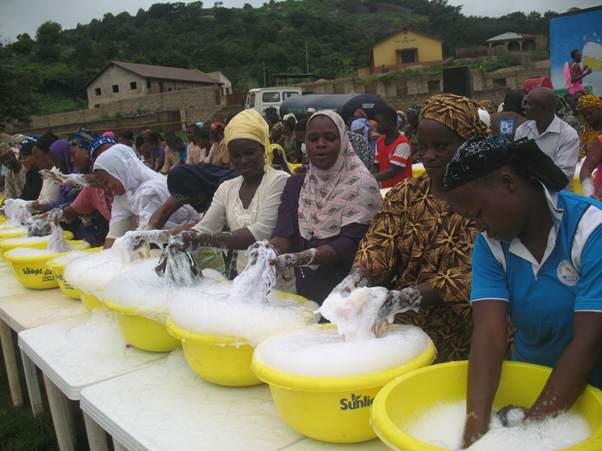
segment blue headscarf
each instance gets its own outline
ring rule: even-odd
[[[38,141],[40,139],[38,135],[30,135],[21,141],[21,145],[29,143],[34,143]]]
[[[363,129],[363,135],[366,140],[369,141],[369,134],[368,132],[373,130],[368,120],[364,118],[354,120],[351,124],[351,130],[352,132],[361,128]]]
[[[93,140],[98,137],[98,133],[91,131],[87,131],[83,128],[79,128],[81,129],[77,132],[72,134],[69,138],[69,147],[81,147],[88,150],[88,147]]]
[[[118,142],[113,138],[109,136],[102,136],[94,139],[87,147],[87,154],[90,160],[93,160],[94,154],[99,147],[105,144],[109,143],[118,144]]]

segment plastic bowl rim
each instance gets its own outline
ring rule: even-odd
[[[80,249],[75,249],[68,251],[59,253],[42,255],[34,256],[11,256],[10,251],[17,249],[24,246],[19,246],[12,249],[7,250],[3,255],[3,259],[16,263],[25,263],[37,261],[40,261],[47,257],[47,260],[53,259],[64,255],[75,250],[82,250]],[[66,240],[69,244],[78,243],[75,245],[87,244],[89,247],[89,243],[83,240]]]

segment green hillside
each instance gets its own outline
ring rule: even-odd
[[[34,38],[22,33],[16,41],[0,48],[0,93],[5,100],[0,107],[0,119],[67,110],[87,107],[83,85],[105,64],[111,60],[199,69],[204,72],[221,71],[242,91],[249,80],[260,86],[265,73],[306,73],[306,47],[310,72],[327,79],[354,74],[356,66],[365,65],[370,46],[392,33],[405,27],[433,35],[444,40],[444,57],[452,56],[457,48],[479,45],[488,38],[507,31],[548,35],[548,21],[555,13],[514,13],[500,18],[466,17],[459,12],[460,8],[448,5],[446,0],[289,0],[277,2],[272,0],[259,9],[247,4],[242,8],[222,8],[219,2],[209,8],[201,2],[153,4],[147,11],[141,9],[133,16],[126,12],[110,13],[74,29],[62,30],[59,24],[50,21],[40,25]],[[19,102],[18,108],[10,102]]]

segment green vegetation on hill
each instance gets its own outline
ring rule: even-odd
[[[0,49],[0,66],[7,68],[0,72],[0,93],[15,91],[21,100],[20,111],[10,111],[0,106],[0,127],[6,119],[22,119],[24,115],[70,110],[85,107],[87,98],[82,86],[110,60],[197,69],[206,72],[221,71],[237,86],[243,87],[250,81],[260,87],[266,74],[306,72],[306,46],[309,57],[309,72],[326,79],[354,75],[358,66],[365,65],[370,46],[404,27],[443,38],[444,57],[452,56],[457,48],[480,45],[488,38],[507,31],[548,35],[548,20],[556,13],[516,12],[496,19],[461,15],[460,7],[448,5],[446,0],[290,0],[276,2],[272,0],[257,9],[246,3],[243,8],[223,8],[218,1],[213,8],[205,8],[202,2],[153,4],[147,11],[141,9],[133,16],[126,12],[118,14],[106,13],[104,17],[65,31],[59,24],[50,21],[40,25],[34,39],[25,33],[18,36],[17,40]]]

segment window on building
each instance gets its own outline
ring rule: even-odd
[[[118,93],[119,91],[119,85],[113,85],[112,87],[113,93]]]
[[[506,79],[507,78],[496,78],[498,79],[493,79],[493,88],[503,88],[507,86]]]
[[[150,89],[151,88],[151,84],[152,84],[151,80],[147,80],[146,83],[147,89]]]
[[[440,90],[440,80],[429,80],[427,83],[429,92],[439,92]]]
[[[94,108],[100,108],[100,104],[96,104],[95,103]]]
[[[132,90],[136,90],[137,88],[137,82],[133,81],[134,82],[130,82],[130,89]]]
[[[172,90],[172,88],[168,88],[168,92],[171,92]]]
[[[404,50],[400,52],[401,54],[401,63],[403,64],[412,63],[416,62],[416,50],[414,49],[410,49],[408,50]]]
[[[100,96],[101,94],[101,88],[95,88],[95,94],[96,96]]]

